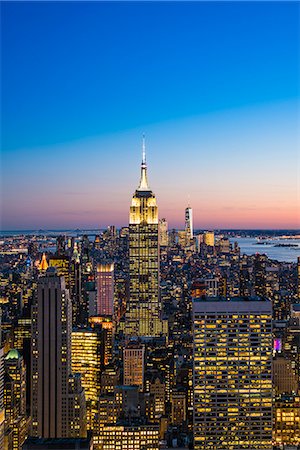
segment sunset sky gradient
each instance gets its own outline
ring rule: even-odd
[[[149,182],[157,197],[160,217],[165,217],[171,227],[184,227],[184,208],[190,199],[196,228],[300,228],[299,179],[299,112],[300,44],[299,3],[265,2],[117,3],[1,2],[2,37],[2,96],[1,229],[36,229],[89,228],[127,225],[131,197],[139,181],[142,133],[146,135]]]

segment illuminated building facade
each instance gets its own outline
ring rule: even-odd
[[[293,366],[292,361],[287,358],[283,356],[277,356],[273,361],[273,382],[276,394],[281,394],[294,392],[294,393],[298,392],[298,384],[297,375]]]
[[[49,260],[49,267],[54,267],[56,270],[58,276],[61,277],[63,276],[65,279],[65,284],[67,289],[71,288],[70,287],[70,279],[69,268],[70,260],[68,256],[64,255],[58,256],[54,256],[53,254]]]
[[[258,254],[258,252],[255,256],[254,263],[254,285],[255,295],[265,297],[267,292],[266,287],[266,272],[267,256],[263,254]]]
[[[114,340],[114,325],[113,321],[112,316],[94,316],[89,318],[89,322],[92,328],[96,328],[100,326],[103,331],[103,362],[105,366],[109,364],[112,359],[113,346]]]
[[[165,218],[159,220],[159,226],[158,230],[159,234],[159,243],[160,247],[167,247],[168,245],[168,223]]]
[[[28,419],[26,415],[26,371],[23,359],[17,350],[14,349],[9,351],[5,358],[5,372],[4,395],[5,419],[5,444],[8,450],[19,450],[26,438],[28,426]]]
[[[204,232],[203,240],[205,245],[213,247],[215,244],[215,239],[214,232],[212,231],[206,231],[208,232]]]
[[[97,267],[97,315],[113,315],[114,311],[114,264],[113,263],[109,264],[98,264]]]
[[[300,303],[300,255],[297,259],[297,293],[299,301]]]
[[[193,299],[194,340],[194,448],[198,450],[243,449],[272,449],[272,332],[271,327],[272,311],[271,302],[256,297],[251,299],[233,298],[229,300],[221,298]]]
[[[185,210],[185,230],[187,239],[189,240],[193,239],[193,222],[192,209],[189,205]]]
[[[208,278],[204,280],[204,282],[206,286],[206,295],[209,297],[217,297],[219,294],[219,282],[218,278]]]
[[[72,373],[69,375],[68,404],[68,417],[69,427],[68,436],[69,438],[84,437],[86,436],[87,427],[86,426],[86,408],[85,393],[81,381],[81,373]]]
[[[82,430],[81,426],[75,429],[69,427],[69,378],[71,374],[71,341],[72,309],[68,291],[65,286],[65,278],[57,276],[54,268],[50,267],[47,271],[45,276],[39,279],[36,302],[33,307],[32,314],[32,384],[31,393],[32,435],[47,438],[69,437],[70,433],[74,436],[75,430]],[[81,412],[77,407],[75,413],[80,416]],[[74,392],[70,391],[71,396],[74,396]]]
[[[185,392],[179,392],[173,391],[171,397],[171,422],[173,425],[177,425],[181,426],[186,420],[186,412],[187,408],[186,401],[186,396]]]
[[[114,393],[115,388],[118,383],[119,385],[120,374],[119,369],[118,369],[113,365],[108,365],[103,371],[101,374],[101,394],[106,395],[110,395]]]
[[[152,397],[153,395],[153,406],[154,404],[153,412],[154,420],[156,420],[165,414],[166,404],[166,387],[164,383],[162,382],[158,376],[156,376],[149,385],[149,392]]]
[[[42,271],[46,271],[48,267],[48,265],[45,253],[43,253],[41,262],[40,262],[39,266],[39,270]]]
[[[4,448],[4,441],[5,423],[5,419],[4,400],[4,351],[2,346],[1,348],[1,316],[0,319],[0,448]]]
[[[161,310],[159,291],[159,253],[158,230],[158,210],[155,196],[148,185],[147,174],[147,168],[145,156],[145,148],[143,144],[143,155],[141,167],[141,177],[139,186],[132,198],[129,221],[129,249],[130,277],[129,300],[127,304],[126,313],[125,334],[128,336],[134,336],[155,337],[160,335],[162,331]]]
[[[178,244],[182,247],[186,247],[188,243],[186,231],[184,230],[179,230],[177,234],[178,234]]]
[[[72,373],[81,373],[81,381],[85,392],[87,421],[87,429],[90,430],[93,428],[94,418],[98,411],[98,400],[100,392],[101,373],[101,369],[103,365],[103,334],[99,328],[98,330],[96,326],[94,329],[74,329],[72,332]]]
[[[118,425],[110,425],[104,426],[101,430],[101,434],[94,439],[94,445],[96,450],[104,449],[107,450],[141,450],[145,449],[150,450],[158,450],[159,446],[159,425],[128,425],[126,424],[122,425],[116,424]]]
[[[274,424],[274,442],[278,445],[282,445],[295,446],[299,444],[300,440],[300,399],[299,395],[284,395],[280,396],[275,399]]]
[[[11,394],[12,401],[5,400],[6,406],[5,408],[6,412],[6,420],[9,420],[11,426],[15,420],[21,416],[26,417],[26,370],[23,358],[17,350],[13,349],[8,352],[5,358],[5,372],[7,376],[7,384],[10,385],[8,388]]]
[[[16,326],[14,329],[14,348],[15,348],[20,351],[24,351],[24,347],[25,345],[24,341],[27,341],[26,342],[31,340],[31,325],[32,323],[31,318],[19,318]]]
[[[131,343],[125,347],[123,351],[123,357],[124,379],[124,385],[135,385],[139,386],[140,390],[143,390],[144,380],[144,370],[145,348],[143,345],[135,344]]]

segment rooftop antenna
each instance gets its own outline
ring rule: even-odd
[[[143,134],[142,141],[142,164],[146,165],[146,155],[145,140],[145,134]]]
[[[190,194],[188,194],[188,208],[190,208]]]

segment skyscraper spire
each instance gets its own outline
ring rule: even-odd
[[[142,164],[145,164],[146,166],[146,155],[145,140],[145,136],[143,133],[142,144]]]
[[[143,134],[142,145],[142,155],[141,172],[141,176],[140,183],[138,189],[140,191],[146,191],[150,190],[148,185],[147,174],[146,154],[145,141],[145,137]]]

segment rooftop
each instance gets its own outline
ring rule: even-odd
[[[269,302],[269,300],[265,298],[257,296],[247,297],[223,297],[221,296],[215,297],[202,296],[198,298],[193,298],[193,302],[265,302]]]

